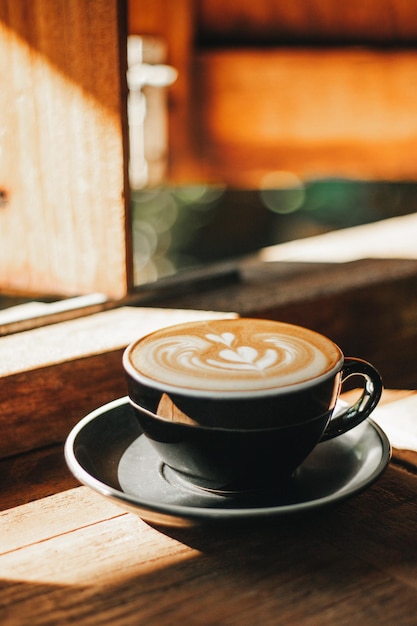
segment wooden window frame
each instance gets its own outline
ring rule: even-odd
[[[133,268],[128,169],[127,71],[127,0],[55,0],[37,0],[27,3],[22,0],[0,0],[0,71],[2,78],[0,97],[0,190],[2,194],[0,213],[0,288],[4,290],[68,296],[101,293],[112,299],[122,299],[133,287]]]

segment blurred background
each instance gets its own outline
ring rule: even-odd
[[[412,0],[356,0],[341,4],[332,0],[256,0],[230,0],[226,3],[215,0],[129,0],[129,101],[130,173],[134,252],[134,280],[139,285],[182,270],[248,254],[261,247],[417,211],[417,15]]]
[[[0,0],[0,72],[3,78],[0,99],[0,308],[25,298],[55,299],[96,294],[117,301],[134,292],[135,288],[181,272],[248,255],[264,247],[417,211],[417,14],[414,0],[352,0],[346,4],[331,0],[112,0],[39,0],[35,3]]]

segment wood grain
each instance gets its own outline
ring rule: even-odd
[[[416,74],[417,53],[413,50],[403,51],[375,51],[360,49],[245,49],[205,51],[195,55],[195,89],[197,124],[196,142],[200,148],[198,155],[207,179],[242,188],[263,185],[263,176],[275,170],[291,171],[303,178],[322,176],[339,176],[375,179],[416,179],[417,171],[413,155],[417,145],[417,125],[415,111],[417,105]]]
[[[0,469],[2,477],[2,485],[0,499],[0,511],[23,505],[79,486],[78,482],[69,471],[64,459],[63,443],[52,446],[48,446],[4,459],[0,459]]]
[[[0,97],[0,188],[7,190],[8,202],[0,212],[0,287],[28,292],[74,295],[99,291],[117,299],[126,294],[131,284],[132,267],[127,179],[126,48],[126,21],[123,2],[118,0],[66,1],[35,0],[29,3],[12,0],[0,0],[0,71],[2,78]]]
[[[82,487],[3,512],[1,519],[5,542],[0,549],[1,594],[0,615],[3,624],[26,624],[29,616],[31,624],[81,623],[154,624],[160,626],[183,622],[192,625],[252,625],[256,623],[277,625],[277,614],[284,624],[350,624],[355,621],[385,626],[413,624],[417,604],[416,590],[417,580],[414,533],[416,476],[391,466],[377,484],[352,500],[321,512],[262,526],[182,529],[159,529],[149,526],[133,515],[126,514]]]
[[[410,451],[408,471],[397,465],[398,453],[394,450],[393,461],[379,480],[360,495],[338,505],[297,517],[276,519],[268,524],[205,526],[190,528],[159,528],[148,524],[85,487],[62,491],[54,480],[57,457],[49,457],[49,480],[46,472],[39,475],[58,491],[45,498],[43,480],[37,481],[36,472],[28,473],[21,482],[15,477],[15,498],[30,497],[25,505],[11,506],[10,494],[0,494],[0,524],[2,531],[0,546],[0,620],[5,626],[44,625],[65,623],[94,624],[115,623],[123,625],[140,624],[163,626],[183,622],[192,626],[228,625],[251,626],[256,623],[274,626],[279,622],[287,625],[350,624],[359,621],[371,626],[412,626],[417,608],[417,551],[414,539],[417,510],[417,454]],[[384,391],[383,402],[391,405],[393,421],[404,397],[411,396],[407,390]],[[19,457],[28,470],[36,467],[30,457],[39,458],[40,451]],[[3,479],[10,459],[0,462]]]
[[[170,91],[170,165],[168,180],[173,184],[207,181],[243,188],[257,188],[266,173],[276,170],[288,170],[304,177],[336,176],[383,179],[415,179],[417,172],[414,156],[417,142],[416,110],[417,96],[415,84],[417,21],[412,0],[353,1],[341,6],[333,0],[314,0],[287,2],[281,0],[235,1],[203,0],[197,3],[176,2],[173,16],[170,1],[130,0],[129,32],[161,36],[167,43],[170,62],[179,69],[179,78]]]
[[[290,3],[282,0],[259,0],[255,3],[251,0],[229,0],[226,4],[220,0],[201,0],[198,4],[197,26],[199,37],[206,45],[232,44],[257,44],[290,42],[315,44],[332,43],[369,43],[399,44],[415,42],[417,34],[417,20],[413,0],[370,0],[366,2],[355,0],[341,4],[333,0],[294,0]]]

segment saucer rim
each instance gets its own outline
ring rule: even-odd
[[[253,508],[215,508],[162,503],[157,500],[141,499],[114,487],[96,478],[81,465],[75,454],[74,445],[76,439],[86,426],[106,413],[123,406],[129,407],[129,397],[124,396],[103,405],[89,413],[76,424],[69,433],[64,446],[64,457],[70,471],[81,484],[90,488],[99,494],[114,501],[123,508],[135,513],[143,520],[153,522],[157,521],[168,526],[177,520],[188,521],[198,523],[223,521],[258,520],[294,515],[313,510],[320,509],[345,500],[359,494],[374,483],[386,469],[391,459],[392,453],[392,446],[383,429],[369,417],[359,427],[365,425],[374,430],[378,436],[381,452],[381,457],[376,467],[357,484],[354,479],[350,484],[343,487],[335,492],[322,497],[290,504],[261,506]],[[350,433],[345,433],[342,437]]]

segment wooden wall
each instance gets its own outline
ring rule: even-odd
[[[0,190],[4,191],[5,200],[0,209],[0,289],[30,293],[75,294],[99,292],[115,298],[123,297],[131,287],[132,273],[127,171],[126,6],[121,0],[53,0],[36,0],[29,2],[18,0],[0,0]]]
[[[206,44],[212,43],[223,44],[232,42],[236,45],[250,44],[257,45],[289,43],[319,45],[325,43],[338,45],[355,43],[382,44],[414,43],[417,36],[417,21],[414,0],[352,0],[342,3],[335,0],[294,0],[287,2],[279,0],[230,0],[226,2],[219,0],[198,0],[196,4],[197,13],[196,24],[199,39]]]
[[[261,0],[257,1],[181,0],[175,3],[175,11],[170,0],[130,0],[130,32],[161,35],[168,40],[169,61],[181,72],[178,82],[171,91],[170,181],[209,180],[242,187],[256,186],[269,171],[288,169],[302,176],[336,175],[385,179],[415,179],[417,174],[417,13],[411,0],[354,1],[342,4],[329,0]]]

